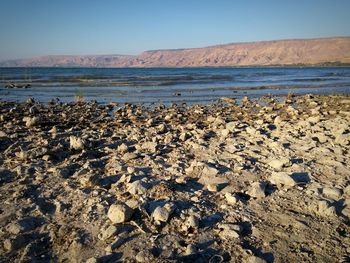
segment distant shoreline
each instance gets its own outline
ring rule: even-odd
[[[0,62],[0,67],[82,67],[105,68],[181,68],[204,67],[273,67],[327,66],[350,66],[350,37],[336,37],[332,38],[287,40],[279,40],[256,42],[234,43],[200,48],[151,50],[143,52],[137,55],[120,55],[116,54],[104,55],[49,55],[24,59],[15,59]]]

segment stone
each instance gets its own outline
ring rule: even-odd
[[[136,254],[136,258],[135,258],[137,262],[152,262],[154,259],[154,257],[150,250],[146,249],[147,250],[142,250]]]
[[[159,206],[153,211],[152,215],[153,219],[157,222],[167,222],[170,216],[170,210],[169,212],[166,208]]]
[[[350,133],[346,134],[340,134],[337,136],[336,137],[334,141],[335,143],[340,145],[342,146],[346,146],[350,144]]]
[[[137,158],[139,156],[135,153],[128,152],[126,153],[122,156],[122,160],[126,162]]]
[[[281,171],[281,169],[289,163],[289,159],[285,158],[281,159],[276,159],[269,162],[268,165],[273,168],[273,169],[277,171]]]
[[[249,256],[247,260],[246,259],[245,263],[265,263],[267,262],[263,259],[253,255],[252,255],[250,256]]]
[[[218,192],[218,185],[216,184],[208,184],[207,186],[207,190],[211,192]]]
[[[255,182],[251,184],[248,191],[246,193],[250,196],[254,198],[261,198],[265,197],[265,193],[266,183],[262,182]]]
[[[87,258],[86,263],[97,263],[98,262],[97,258],[93,257],[92,257],[88,259]]]
[[[5,239],[3,243],[5,250],[10,251],[17,250],[25,246],[29,241],[25,236],[21,235],[19,235],[12,239]]]
[[[326,200],[322,200],[317,202],[316,206],[312,206],[312,210],[317,214],[321,216],[327,217],[332,216],[334,216],[336,213],[335,207],[330,205]]]
[[[273,172],[269,179],[271,183],[277,185],[278,187],[282,186],[287,187],[293,187],[296,183],[292,177],[287,173],[285,172]]]
[[[117,227],[113,225],[112,225],[108,227],[102,231],[101,232],[98,236],[99,239],[102,240],[106,240],[114,236],[118,231]]]
[[[134,195],[143,195],[147,193],[147,189],[144,185],[144,184],[141,180],[137,180],[129,184],[127,189],[129,193],[133,194]]]
[[[198,251],[196,246],[192,244],[189,244],[186,248],[185,255],[192,255],[197,253]]]
[[[111,205],[108,211],[108,217],[112,222],[117,224],[127,222],[132,216],[134,212],[134,210],[125,204],[114,204],[112,205]]]
[[[228,223],[218,224],[219,231],[220,229],[219,235],[222,239],[226,239],[227,240],[239,238],[239,233],[241,232],[241,228],[239,225]]]
[[[118,146],[117,151],[122,152],[120,153],[125,153],[129,151],[129,147],[124,143],[122,143],[122,144]]]
[[[205,175],[211,177],[211,176],[215,176],[219,174],[219,170],[214,167],[208,165],[204,165],[202,172],[202,175]]]
[[[234,194],[230,193],[225,193],[225,197],[227,201],[230,205],[232,205],[236,204],[238,200],[236,196]]]
[[[187,225],[188,227],[197,228],[199,227],[199,218],[197,216],[193,215],[191,215],[187,220]]]
[[[334,187],[324,187],[323,189],[322,187],[322,192],[323,196],[324,196],[331,199],[336,200],[340,199],[340,198],[342,195],[342,190],[338,188]]]
[[[39,119],[38,117],[35,117],[31,118],[27,118],[26,121],[26,125],[25,123],[26,127],[27,127],[29,128],[35,126],[39,123]]]
[[[83,150],[85,147],[85,143],[83,139],[79,137],[74,136],[70,136],[69,140],[70,142],[70,148],[76,150]]]

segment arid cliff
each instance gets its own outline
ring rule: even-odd
[[[66,56],[46,56],[29,59],[12,60],[8,61],[0,62],[0,66],[55,66],[68,67],[72,66],[91,67],[198,67],[221,66],[262,66],[285,65],[312,65],[335,64],[343,64],[350,63],[350,37],[340,37],[336,38],[330,38],[295,40],[283,40],[256,42],[237,43],[200,48],[146,51],[137,56],[111,55]]]

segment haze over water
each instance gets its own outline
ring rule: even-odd
[[[269,94],[280,96],[292,92],[296,94],[303,94],[310,93],[317,94],[350,93],[350,68],[336,67],[324,68],[311,67],[307,68],[161,68],[142,69],[138,68],[48,68],[0,68],[0,96],[1,100],[22,101],[32,97],[44,103],[56,98],[64,102],[74,101],[76,95],[83,96],[85,100],[95,100],[99,103],[117,102],[122,103],[170,103],[174,102],[181,103],[206,103],[214,101],[222,97],[232,97],[239,98],[246,96],[253,98]],[[25,89],[6,89],[5,85],[11,82],[16,83],[31,84],[31,88]]]

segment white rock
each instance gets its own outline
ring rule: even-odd
[[[141,251],[136,254],[136,258],[135,258],[137,262],[152,262],[154,259],[154,257],[152,253],[148,250],[143,250]]]
[[[29,127],[27,128],[35,126],[39,123],[39,119],[38,117],[34,117],[32,118],[27,118],[26,123],[26,127]]]
[[[170,210],[169,212],[166,208],[158,206],[153,212],[152,215],[153,219],[157,222],[167,222],[170,216]]]
[[[196,228],[199,226],[199,220],[197,216],[193,215],[191,215],[187,220],[187,224],[189,227]]]
[[[141,180],[137,180],[132,183],[129,184],[127,189],[129,193],[133,194],[134,195],[142,195],[147,193],[147,189],[144,186]]]
[[[216,184],[208,184],[207,186],[207,190],[211,192],[217,192],[218,190],[218,185]]]
[[[332,216],[336,214],[335,207],[331,206],[330,206],[328,202],[324,200],[318,202],[317,207],[316,213],[322,216]]]
[[[238,200],[237,199],[235,195],[231,193],[227,193],[226,192],[225,197],[228,203],[232,205],[236,204]]]
[[[342,195],[342,191],[340,189],[333,187],[326,187],[322,188],[322,194],[326,197],[334,200],[338,200]]]
[[[259,182],[256,182],[252,183],[248,191],[247,192],[248,195],[255,198],[261,198],[265,197],[265,190],[266,184],[264,183]]]
[[[218,227],[220,229],[220,233],[219,234],[221,238],[226,239],[228,240],[233,239],[239,238],[239,234],[241,230],[240,226],[238,225],[227,223],[223,223],[225,224],[219,224]]]
[[[288,173],[284,172],[273,172],[269,179],[271,183],[276,185],[279,187],[281,186],[290,187],[294,186],[297,183],[292,179],[294,178],[290,177]]]
[[[80,150],[84,149],[85,145],[84,144],[84,140],[82,138],[74,136],[70,136],[69,141],[70,139],[70,147],[71,149]]]
[[[102,231],[101,232],[98,237],[99,237],[100,240],[106,240],[113,236],[117,233],[117,227],[113,225],[110,226],[106,229]]]
[[[132,217],[134,210],[125,204],[114,204],[112,205],[111,205],[108,211],[108,216],[110,220],[114,223],[122,223],[127,221]]]
[[[276,159],[269,162],[268,165],[273,168],[277,171],[281,171],[281,169],[289,163],[289,159],[285,158],[281,158],[283,159]]]

